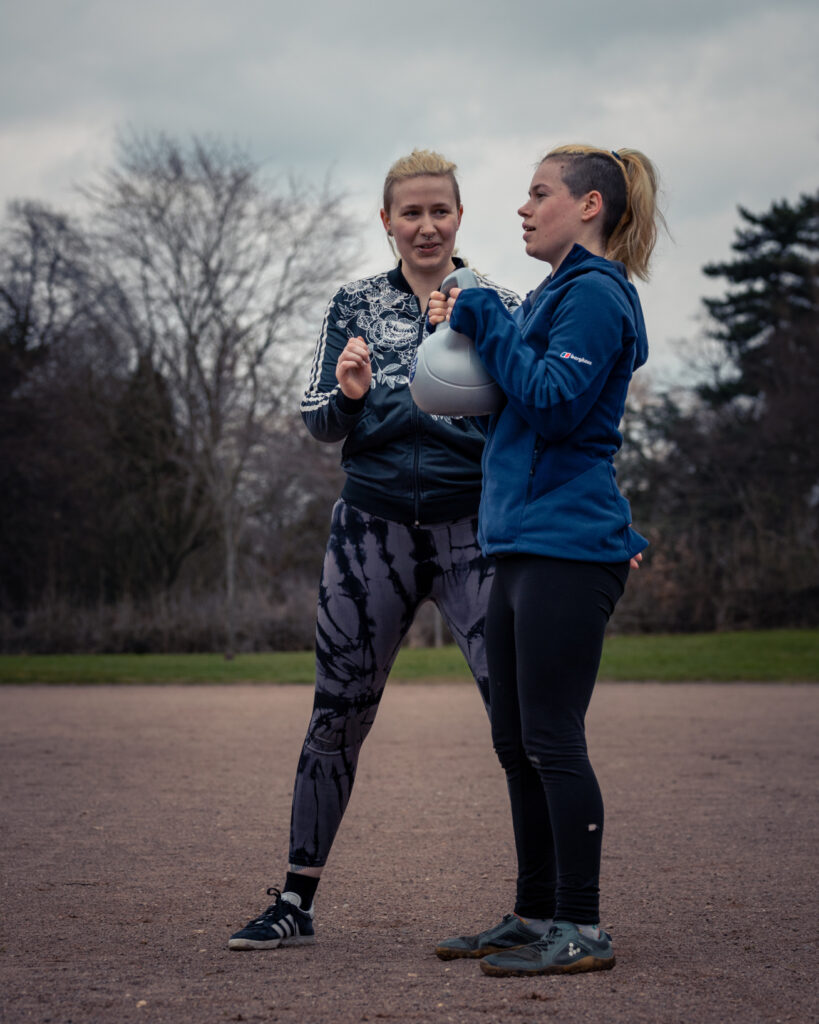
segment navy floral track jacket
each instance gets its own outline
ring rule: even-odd
[[[481,460],[485,437],[472,419],[429,416],[414,405],[408,387],[410,365],[417,348],[428,333],[425,314],[399,267],[346,285],[335,294],[327,308],[313,358],[308,386],[301,402],[301,414],[313,437],[326,442],[343,441],[341,463],[347,477],[341,497],[364,511],[398,522],[424,524],[450,521],[477,513],[481,490]],[[358,401],[343,396],[334,374],[337,360],[349,338],[363,336],[370,351],[373,379],[369,393]],[[495,289],[505,307],[511,310],[521,304],[517,295],[476,274],[481,287]]]

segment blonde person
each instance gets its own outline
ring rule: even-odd
[[[485,703],[488,698],[484,624],[492,567],[480,550],[476,537],[483,436],[471,420],[433,417],[417,410],[408,391],[408,376],[414,353],[428,332],[427,309],[430,295],[462,260],[453,255],[463,210],[454,164],[432,151],[416,151],[393,164],[384,182],[381,222],[400,260],[392,269],[342,287],[329,303],[319,335],[309,381],[301,406],[307,428],[321,442],[343,442],[341,460],[347,481],[334,508],[319,591],[316,642],[316,686],[314,706],[297,769],[292,806],[289,865],[282,889],[268,889],[275,902],[229,939],[231,950],[266,949],[314,942],[313,904],[318,883],[351,794],[361,745],[372,727],[389,670],[420,605],[434,600],[466,658]],[[520,304],[515,295],[479,278],[506,309]]]
[[[537,167],[520,213],[527,255],[550,264],[551,272],[512,315],[492,293],[470,288],[445,300],[439,292],[432,298],[431,319],[438,323],[448,313],[452,328],[473,338],[484,365],[506,394],[506,404],[488,423],[479,529],[482,551],[496,560],[486,625],[493,744],[507,777],[518,862],[515,911],[482,933],[443,940],[435,950],[440,958],[478,957],[486,974],[523,976],[601,970],[615,966],[611,937],[599,928],[599,875],[604,821],[601,793],[587,753],[584,722],[597,674],[606,624],[647,541],[632,529],[629,505],[617,489],[613,459],[622,441],[618,429],[632,372],[645,362],[648,349],[641,305],[630,275],[645,279],[661,216],[656,205],[657,177],[652,163],[640,152],[570,145],[551,150]]]

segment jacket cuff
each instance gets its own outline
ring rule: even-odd
[[[450,320],[450,327],[455,331],[461,333],[475,340],[484,316],[484,310],[491,307],[493,298],[499,300],[496,293],[487,289],[471,288],[465,290],[459,295],[453,308]]]
[[[335,396],[335,400],[338,410],[345,415],[354,415],[362,411],[367,399],[367,394],[358,399],[353,399],[348,397],[339,389]]]

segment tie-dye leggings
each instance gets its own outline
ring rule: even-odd
[[[492,564],[482,556],[476,537],[477,518],[423,527],[408,526],[367,514],[341,500],[335,505],[319,590],[316,641],[316,688],[313,712],[298,765],[293,797],[289,860],[296,867],[324,866],[351,794],[361,745],[373,724],[388,673],[421,603],[434,600],[477,681],[485,705],[489,699],[483,624],[492,578]]]

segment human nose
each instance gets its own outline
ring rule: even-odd
[[[531,214],[531,210],[528,199],[522,206],[518,208],[517,214],[524,219]]]
[[[422,219],[420,227],[421,232],[425,235],[433,235],[437,229],[435,223],[430,215],[426,215]]]

